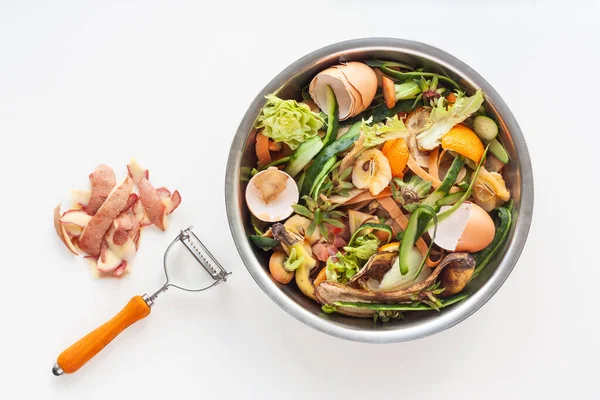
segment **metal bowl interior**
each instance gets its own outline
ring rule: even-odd
[[[529,153],[522,133],[510,110],[496,91],[477,73],[464,63],[449,54],[438,49],[421,43],[391,38],[371,38],[342,42],[318,50],[298,60],[275,77],[257,96],[250,106],[239,127],[232,143],[227,166],[226,185],[226,205],[230,228],[237,248],[245,265],[259,286],[282,308],[299,320],[327,334],[350,340],[377,343],[400,342],[424,337],[444,330],[467,318],[489,300],[505,281],[514,267],[524,246],[532,217],[533,205],[533,179]],[[437,312],[433,311],[407,313],[404,320],[396,320],[383,324],[374,324],[371,319],[358,319],[335,314],[325,314],[317,304],[300,293],[293,283],[286,286],[279,284],[272,279],[268,271],[268,255],[252,246],[248,239],[251,229],[248,212],[244,199],[245,183],[240,180],[240,167],[255,167],[256,160],[254,148],[255,139],[254,124],[265,101],[264,96],[270,93],[275,93],[284,98],[300,98],[301,88],[307,85],[315,74],[332,65],[348,61],[369,59],[392,60],[447,75],[455,80],[470,94],[479,88],[484,91],[486,112],[498,122],[500,129],[500,137],[512,159],[504,171],[506,182],[514,200],[513,223],[507,239],[502,249],[479,277],[470,283],[467,288],[472,294],[464,301]]]

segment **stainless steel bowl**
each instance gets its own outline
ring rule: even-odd
[[[227,166],[226,181],[226,206],[230,228],[239,253],[251,275],[266,294],[288,313],[309,326],[336,337],[362,342],[383,343],[407,341],[431,335],[449,328],[464,320],[485,304],[501,286],[514,268],[525,244],[531,221],[534,201],[533,177],[529,154],[522,132],[507,105],[487,81],[466,64],[451,55],[431,46],[416,42],[389,38],[368,38],[342,42],[319,49],[293,63],[279,74],[257,95],[243,118],[232,143]],[[282,97],[299,97],[300,91],[316,73],[332,65],[347,61],[368,59],[394,60],[430,70],[448,74],[470,93],[481,87],[485,95],[487,112],[494,116],[501,129],[501,138],[512,160],[505,170],[505,177],[514,201],[513,225],[503,249],[478,278],[469,284],[468,289],[473,293],[467,300],[437,312],[407,313],[405,320],[397,320],[377,326],[369,319],[357,319],[335,314],[322,313],[320,306],[300,293],[294,285],[283,286],[273,280],[268,271],[268,256],[263,252],[254,248],[248,240],[251,228],[244,198],[245,185],[240,179],[240,167],[255,165],[253,125],[265,101],[264,95],[276,92]]]

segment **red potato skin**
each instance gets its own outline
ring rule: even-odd
[[[127,166],[128,173],[129,175],[132,179],[135,184],[139,184],[139,180],[143,178],[149,179],[149,170],[141,168],[136,162],[138,168],[136,168],[130,164],[128,165]]]
[[[117,216],[121,213],[124,208],[133,189],[133,183],[130,177],[127,177],[123,183],[119,187],[115,188],[90,221],[82,233],[79,240],[79,245],[80,249],[92,256],[96,256],[100,254],[100,249],[104,236]]]
[[[171,197],[171,203],[172,201],[171,207],[168,213],[169,214],[170,214],[178,208],[178,207],[181,203],[181,197],[180,193],[176,190],[174,191]]]
[[[114,223],[115,231],[113,236],[113,240],[116,245],[123,245],[130,238],[134,239],[139,232],[140,228],[139,224],[135,216],[131,210],[122,212],[115,220]]]
[[[130,210],[138,200],[138,195],[135,193],[131,193],[123,210],[123,212]]]
[[[124,231],[128,231],[132,229],[133,229],[133,222],[130,214],[129,213],[124,211],[115,219],[113,223],[115,228],[115,230],[120,231],[120,230]]]
[[[140,199],[146,211],[147,215],[152,223],[157,226],[160,230],[165,231],[166,229],[165,223],[167,212],[166,207],[161,199],[160,195],[157,191],[146,178],[142,178],[138,184],[140,195]]]
[[[117,277],[120,277],[125,271],[128,265],[127,261],[125,260],[113,271],[113,275]]]
[[[114,231],[113,240],[116,245],[120,246],[127,242],[129,235],[128,231],[123,230]]]
[[[139,249],[139,242],[141,235],[141,229],[139,229],[135,234],[133,237],[134,242],[136,250],[137,252]]]
[[[141,228],[137,219],[132,211],[129,211],[128,213],[131,223],[132,227],[128,232],[129,236],[133,238],[138,234]]]
[[[69,251],[75,255],[78,255],[70,239],[66,233],[62,224],[60,220],[61,216],[60,212],[61,204],[58,204],[54,211],[54,224],[57,235],[69,250]]]
[[[156,189],[157,192],[161,198],[169,198],[171,197],[171,193],[168,189],[164,187],[161,187]]]
[[[106,252],[108,249],[108,245],[106,241],[107,240],[103,240],[101,244],[99,256],[99,261],[104,262],[106,262]]]
[[[116,185],[116,178],[113,169],[106,165],[100,164],[89,177],[92,187],[91,195],[89,203],[85,208],[85,210],[90,216],[96,214],[99,209],[106,200],[108,196]]]

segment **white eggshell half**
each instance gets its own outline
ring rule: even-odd
[[[434,242],[440,247],[446,250],[453,251],[455,250],[462,235],[467,225],[471,212],[472,203],[465,202],[452,214],[446,219],[440,222],[439,222],[436,235]],[[452,206],[442,206],[438,215],[451,207]],[[433,236],[434,228],[433,227],[427,231],[432,238]]]
[[[247,205],[251,213],[260,220],[267,222],[275,222],[280,221],[290,216],[293,212],[292,206],[298,202],[299,196],[299,192],[298,187],[294,179],[284,172],[278,170],[279,173],[283,174],[288,177],[286,188],[274,199],[267,204],[264,201],[259,190],[254,183],[256,177],[265,172],[266,170],[258,173],[250,180],[246,189],[246,199]]]

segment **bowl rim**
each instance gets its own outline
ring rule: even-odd
[[[320,48],[293,62],[268,83],[253,100],[243,118],[232,141],[226,168],[225,191],[226,212],[231,233],[236,247],[244,264],[260,288],[277,304],[289,314],[305,324],[332,336],[353,341],[371,343],[391,343],[419,339],[446,330],[463,321],[479,309],[499,290],[514,268],[525,245],[532,219],[534,200],[533,174],[529,152],[522,132],[512,113],[502,98],[484,78],[461,60],[435,47],[419,42],[396,38],[375,37],[343,41]],[[414,55],[430,60],[459,75],[475,87],[481,88],[502,117],[511,136],[519,160],[521,176],[521,197],[519,215],[514,231],[512,243],[507,249],[504,257],[489,279],[471,296],[433,319],[408,325],[400,329],[390,329],[369,331],[340,326],[314,314],[285,295],[273,281],[255,256],[245,232],[238,199],[241,161],[247,137],[264,102],[264,96],[277,90],[302,69],[324,58],[350,51],[386,50]]]

